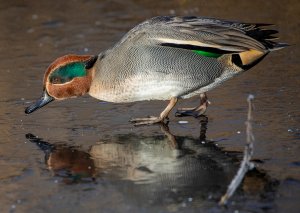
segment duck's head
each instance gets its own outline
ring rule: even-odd
[[[97,61],[97,56],[83,55],[85,56],[73,55],[66,55],[55,60],[47,69],[44,76],[43,85],[43,92],[41,98],[36,101],[36,102],[25,109],[25,113],[29,114],[42,107],[54,100],[62,100],[68,98],[81,96],[88,92],[92,81],[94,69],[93,68],[94,63]]]

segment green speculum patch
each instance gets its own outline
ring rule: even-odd
[[[202,55],[208,57],[217,58],[221,56],[223,54],[218,53],[210,52],[199,50],[191,50],[194,52],[200,55]]]
[[[74,62],[60,67],[53,72],[51,74],[49,78],[51,83],[56,84],[60,84],[68,82],[72,80],[73,78],[78,77],[82,77],[87,75],[87,73],[84,64],[81,62]]]

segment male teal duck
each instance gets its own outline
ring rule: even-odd
[[[272,35],[278,31],[263,28],[269,24],[252,24],[199,17],[178,17],[160,16],[145,21],[132,29],[112,48],[101,53],[97,56],[83,55],[66,55],[55,60],[48,68],[44,76],[44,84],[42,97],[34,104],[26,108],[25,113],[29,114],[54,100],[62,100],[68,98],[81,96],[88,93],[93,97],[104,101],[121,103],[148,100],[171,100],[167,106],[158,117],[137,118],[130,121],[137,125],[150,124],[162,122],[167,119],[170,112],[180,98],[188,98],[200,94],[200,105],[196,107],[179,109],[176,114],[180,116],[199,116],[205,112],[209,102],[205,93],[223,82],[251,68],[264,58],[269,52],[283,48],[288,44],[275,42],[276,37]]]

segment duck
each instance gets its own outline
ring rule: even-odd
[[[136,125],[148,125],[168,121],[168,115],[179,100],[199,95],[200,103],[195,107],[177,109],[176,116],[191,116],[198,117],[205,113],[209,104],[207,93],[224,82],[248,70],[257,64],[269,53],[286,47],[288,44],[275,41],[277,30],[269,29],[270,24],[254,23],[247,23],[235,21],[230,21],[213,18],[190,16],[159,16],[147,20],[137,25],[126,34],[111,48],[96,55],[79,55],[71,54],[60,57],[50,64],[44,75],[42,96],[34,103],[25,109],[25,113],[29,114],[53,101],[82,96],[88,93],[92,97],[106,102],[123,103],[157,100],[168,100],[169,102],[165,109],[157,116],[150,116],[143,118],[134,118],[129,120]]]

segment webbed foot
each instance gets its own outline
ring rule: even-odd
[[[178,99],[176,97],[172,97],[170,101],[166,108],[162,111],[159,117],[150,116],[146,118],[135,118],[130,120],[130,122],[134,123],[135,126],[146,125],[156,124],[159,123],[163,123],[166,118],[168,121],[168,115],[169,113],[176,104]]]
[[[206,112],[207,108],[210,103],[207,98],[206,93],[201,93],[200,96],[200,105],[196,107],[192,108],[179,108],[175,114],[176,117],[191,116],[196,117],[196,118],[202,115]]]

